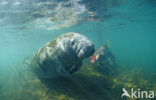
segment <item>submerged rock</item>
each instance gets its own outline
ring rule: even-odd
[[[54,78],[58,76],[71,76],[69,75],[79,70],[82,64],[83,59],[88,57],[92,55],[94,52],[95,51],[94,46],[90,40],[89,40],[84,36],[77,33],[70,32],[72,33],[67,33],[60,36],[56,38],[56,39],[49,42],[44,46],[38,50],[35,54],[32,61],[32,67],[33,69],[40,77],[45,78]]]

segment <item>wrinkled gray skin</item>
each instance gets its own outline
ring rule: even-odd
[[[89,40],[84,36],[77,33],[70,32],[72,33],[67,33],[62,35],[58,37],[54,40],[49,42],[43,47],[38,50],[35,55],[32,61],[32,67],[37,74],[41,77],[46,78],[53,78],[59,76],[70,76],[70,74],[75,72],[79,70],[82,64],[82,60],[92,55],[94,52],[95,51],[94,46],[90,40]]]

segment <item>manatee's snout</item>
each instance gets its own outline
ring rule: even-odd
[[[78,57],[79,59],[83,59],[88,57],[92,55],[95,51],[94,45],[90,42],[92,41],[87,41],[89,42],[84,43],[78,53]]]

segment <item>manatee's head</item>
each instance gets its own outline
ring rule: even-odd
[[[90,56],[95,52],[95,48],[92,42],[84,36],[77,33],[76,32],[74,38],[72,42],[74,42],[74,43],[73,47],[76,54],[78,58],[78,59],[82,59],[86,58]]]

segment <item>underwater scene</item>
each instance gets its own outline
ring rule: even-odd
[[[0,100],[156,100],[156,0],[0,0]]]

